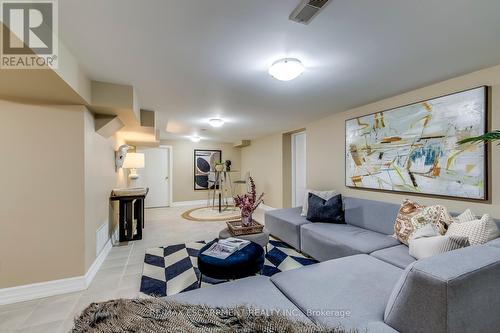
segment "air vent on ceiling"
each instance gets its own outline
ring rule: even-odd
[[[292,13],[289,18],[293,21],[304,24],[309,24],[312,19],[331,1],[329,0],[303,0],[298,6]]]

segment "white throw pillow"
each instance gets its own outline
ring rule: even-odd
[[[500,237],[500,230],[499,230],[497,225],[493,218],[488,214],[484,214],[481,218],[480,220],[486,220],[487,222],[487,230],[488,236],[487,241],[490,241],[499,237]],[[474,213],[469,209],[463,212],[463,213],[456,217],[455,221],[458,223],[470,222],[478,219]]]
[[[414,238],[410,240],[409,245],[409,254],[417,259],[421,259],[433,256],[438,254],[457,249],[469,246],[469,242],[467,237],[455,236],[448,236],[436,235],[438,236]]]
[[[476,215],[469,209],[466,209],[463,213],[457,216],[455,220],[459,223],[465,222],[469,222],[477,219]]]
[[[479,219],[471,221],[458,223],[452,223],[449,227],[446,233],[446,236],[463,236],[468,238],[470,245],[478,245],[486,243],[488,241],[490,232],[489,227],[489,215],[485,214],[484,218]]]
[[[309,189],[305,191],[305,195],[302,208],[301,216],[307,216],[308,209],[308,205],[309,193],[312,193],[317,196],[325,200],[328,200],[337,195],[337,191],[335,190],[323,191],[315,190],[311,190]]]

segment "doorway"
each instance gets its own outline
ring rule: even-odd
[[[149,192],[145,200],[145,208],[167,207],[171,205],[172,181],[171,182],[172,162],[172,147],[168,146],[161,146],[157,147],[138,147],[136,152],[144,154],[145,162],[145,168],[138,170],[139,177],[138,184],[141,187],[145,187],[149,188]]]
[[[304,196],[306,189],[306,131],[291,134],[291,147],[292,153],[291,159],[292,165],[291,169],[292,177],[292,207],[298,207],[303,205]]]

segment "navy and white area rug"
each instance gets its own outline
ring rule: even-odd
[[[140,291],[146,294],[159,297],[164,296],[168,296],[198,288],[198,278],[200,273],[197,267],[197,256],[199,251],[206,243],[206,241],[200,241],[191,243],[172,245],[164,247],[153,248],[146,250]],[[275,240],[270,240],[262,275],[271,276],[277,273],[316,263],[315,259],[307,258],[283,242]],[[201,287],[219,283],[226,281],[217,280],[204,276],[202,282]]]

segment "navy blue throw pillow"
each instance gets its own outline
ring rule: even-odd
[[[312,193],[309,193],[308,202],[309,206],[307,216],[307,220],[314,222],[326,222],[340,224],[345,224],[344,212],[343,207],[342,196],[339,194],[333,197],[328,200],[325,200],[318,196]]]

